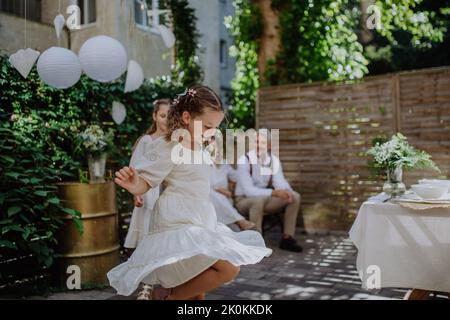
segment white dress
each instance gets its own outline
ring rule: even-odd
[[[124,247],[129,248],[136,248],[138,243],[149,229],[150,218],[151,212],[160,194],[160,186],[151,189],[142,196],[143,202],[143,207],[134,207],[128,231],[124,244]],[[150,151],[151,145],[154,141],[150,135],[144,135],[138,143],[132,155],[130,162],[130,166],[134,167],[137,163],[146,153]]]
[[[228,179],[235,180],[235,171],[229,164],[225,164],[220,166],[212,165],[212,169],[210,181],[211,185],[211,200],[214,206],[219,223],[220,222],[226,225],[228,225],[244,219],[244,218],[233,206],[233,200],[218,192],[214,190],[217,188],[223,188],[228,189]]]
[[[131,295],[138,287],[141,282],[171,288],[186,282],[201,273],[219,260],[225,260],[236,266],[254,264],[271,255],[272,250],[266,247],[262,236],[256,231],[235,232],[223,224],[218,222],[214,208],[209,198],[210,190],[209,178],[212,161],[204,164],[191,164],[175,163],[171,159],[172,147],[177,147],[176,151],[182,150],[184,154],[191,154],[196,157],[207,158],[207,153],[203,151],[192,151],[175,142],[167,142],[162,138],[152,144],[153,150],[135,166],[139,174],[151,186],[158,186],[164,179],[168,185],[156,202],[150,222],[150,232],[145,235],[128,261],[110,270],[107,275],[110,283],[120,295]]]

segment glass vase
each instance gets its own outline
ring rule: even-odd
[[[383,186],[383,191],[388,195],[393,198],[399,197],[400,196],[404,194],[406,190],[406,187],[402,180],[403,178],[403,171],[401,166],[393,168],[388,168],[387,171],[387,179]]]
[[[88,162],[90,179],[90,183],[104,183],[105,181],[105,177],[106,157],[106,153],[103,153],[99,155],[88,155]]]

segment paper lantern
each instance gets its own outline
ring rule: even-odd
[[[82,68],[85,74],[92,79],[101,82],[107,82],[115,80],[125,72],[127,68],[127,54],[125,49],[120,42],[110,37],[104,36],[97,36],[87,40],[82,46],[79,52],[79,57]]]
[[[16,52],[9,57],[9,61],[18,71],[24,78],[27,78],[31,70],[39,56],[40,52],[34,50],[29,48],[25,49],[21,49]]]
[[[136,62],[132,60],[131,59],[128,65],[128,68],[125,86],[124,92],[130,92],[139,89],[139,87],[143,84],[144,80],[144,74],[142,69],[140,65]]]
[[[70,87],[76,84],[80,78],[82,72],[80,63],[76,54],[67,49],[59,47],[52,47],[41,54],[41,55],[37,63],[37,71],[42,81],[48,85],[56,88],[63,89]]]
[[[170,29],[163,25],[159,25],[156,27],[160,34],[166,47],[168,48],[172,48],[174,46],[176,39],[173,33]]]
[[[59,40],[65,23],[65,19],[63,15],[60,14],[55,17],[53,22],[54,22],[55,31],[57,36],[58,41]]]
[[[121,103],[116,101],[113,102],[112,113],[112,117],[115,123],[119,125],[125,120],[126,116],[126,110],[125,106]]]

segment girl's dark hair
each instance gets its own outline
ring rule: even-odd
[[[183,112],[187,111],[193,117],[203,114],[206,108],[209,108],[218,111],[224,111],[224,109],[220,98],[211,88],[201,85],[195,85],[188,88],[184,94],[178,95],[176,99],[172,100],[172,104],[168,114],[168,118],[167,123],[168,131],[166,135],[166,141],[171,141],[173,132],[178,129],[182,129],[187,128],[182,119]]]
[[[156,116],[160,109],[162,105],[166,105],[171,106],[171,102],[172,103],[170,99],[158,99],[153,102],[153,113],[152,113],[156,118]],[[134,145],[132,149],[132,151],[134,151],[137,145],[142,138],[142,137],[146,135],[150,135],[156,132],[157,130],[157,126],[156,121],[153,120],[151,127],[141,136],[138,138]]]

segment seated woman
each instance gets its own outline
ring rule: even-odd
[[[247,230],[255,228],[255,224],[245,219],[233,206],[232,192],[229,190],[228,185],[229,180],[235,180],[235,171],[229,164],[214,164],[211,174],[210,184],[211,186],[211,200],[215,208],[218,221],[227,225],[235,223],[241,230]]]

